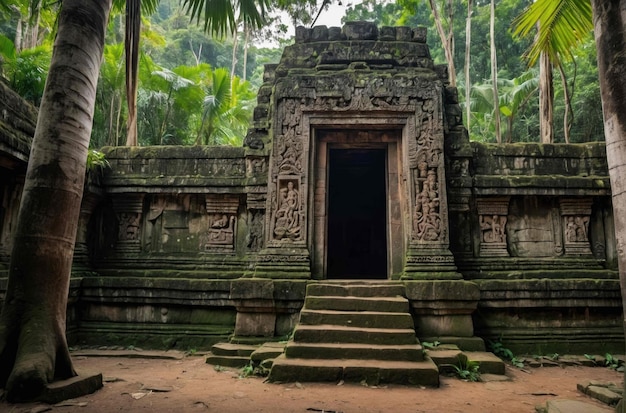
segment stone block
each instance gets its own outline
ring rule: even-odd
[[[329,34],[327,26],[323,25],[319,26],[316,26],[312,28],[311,32],[310,41],[314,42],[321,41],[326,41],[328,40],[328,36]]]
[[[427,41],[427,27],[421,26],[412,29],[412,41],[425,44]]]
[[[375,23],[362,21],[356,22],[347,22],[344,26],[344,33],[346,36],[347,40],[376,40],[378,37],[378,28]]]
[[[546,404],[545,412],[548,413],[613,413],[614,409],[603,408],[592,404],[574,400],[560,399],[562,400],[549,400]]]
[[[589,386],[587,389],[586,394],[608,405],[612,406],[617,404],[622,397],[621,395],[614,392],[606,387],[602,386]]]
[[[505,366],[503,361],[492,353],[488,352],[465,352],[463,353],[469,361],[474,361],[479,363],[481,373],[499,374],[501,375],[505,374]]]
[[[261,313],[238,312],[237,314],[235,326],[235,336],[251,336],[272,337],[274,336],[275,328],[276,314],[267,312]]]
[[[468,313],[467,315],[420,315],[415,318],[415,324],[416,332],[420,337],[433,336],[449,336],[472,337],[474,333],[473,324],[471,317]]]

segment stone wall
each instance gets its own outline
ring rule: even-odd
[[[198,147],[103,148],[111,167],[88,184],[83,200],[75,253],[68,328],[73,344],[132,345],[144,347],[204,348],[229,338],[238,341],[275,340],[287,336],[294,327],[309,283],[324,279],[326,161],[323,155],[329,146],[377,147],[386,150],[391,265],[388,279],[403,279],[419,338],[463,343],[468,348],[478,348],[482,338],[501,341],[516,352],[546,353],[622,351],[623,336],[610,191],[604,144],[554,145],[524,144],[493,145],[470,142],[462,124],[456,89],[447,86],[446,67],[433,65],[423,29],[377,27],[369,23],[351,23],[342,28],[298,28],[296,43],[286,49],[279,65],[267,65],[252,125],[243,148]],[[3,140],[0,135],[0,166],[11,172],[3,175],[3,223],[0,247],[7,247],[18,198],[26,162],[27,146],[12,138]],[[0,294],[6,287],[7,249],[0,261]]]

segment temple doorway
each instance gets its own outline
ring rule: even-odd
[[[327,277],[331,279],[387,279],[386,194],[386,149],[334,149],[330,148],[329,152],[328,177],[328,212]]]

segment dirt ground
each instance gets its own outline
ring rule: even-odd
[[[394,385],[375,387],[347,383],[337,384],[305,383],[272,384],[259,377],[241,378],[237,369],[216,370],[212,365],[205,364],[204,357],[193,356],[178,360],[139,359],[115,357],[74,357],[76,369],[101,372],[105,379],[104,387],[96,393],[65,402],[65,406],[50,406],[39,404],[9,404],[0,401],[0,412],[43,412],[47,408],[52,412],[148,412],[152,413],[179,412],[223,412],[227,413],[280,412],[370,413],[379,412],[508,413],[535,412],[535,406],[553,399],[573,399],[603,406],[599,403],[576,390],[576,384],[589,379],[622,383],[624,374],[602,367],[553,367],[529,368],[524,371],[507,365],[508,381],[478,382],[465,382],[455,378],[442,376],[440,388],[424,388]]]

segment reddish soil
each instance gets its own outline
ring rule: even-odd
[[[258,377],[240,378],[237,369],[217,370],[204,362],[204,358],[196,356],[177,360],[138,359],[114,357],[74,357],[76,369],[101,372],[105,378],[104,388],[93,394],[65,402],[69,406],[51,406],[51,412],[148,412],[152,413],[179,412],[223,412],[227,413],[278,412],[341,412],[345,413],[406,412],[451,413],[455,412],[504,413],[535,412],[535,406],[552,399],[575,399],[602,406],[600,403],[578,392],[576,384],[590,379],[622,383],[624,375],[603,367],[556,367],[528,368],[527,372],[507,366],[508,381],[500,381],[471,383],[450,377],[441,377],[440,388],[422,388],[396,385],[369,387],[357,384],[332,384],[310,383],[271,384]],[[9,404],[0,401],[0,412],[42,412],[43,404]]]

